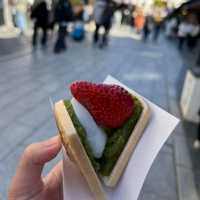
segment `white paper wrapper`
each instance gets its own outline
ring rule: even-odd
[[[132,155],[122,177],[121,178],[119,184],[113,189],[105,188],[108,200],[137,200],[148,172],[153,162],[161,148],[176,126],[178,124],[179,120],[170,114],[154,104],[147,100],[146,99],[151,109],[151,118],[149,123],[144,133]],[[76,166],[68,159],[65,153],[63,153],[64,164],[63,171],[63,182],[64,200],[94,200],[91,193],[86,182]],[[122,86],[128,90],[131,94],[132,90],[121,83],[117,80],[110,76],[108,76],[104,82],[111,84],[117,84]]]

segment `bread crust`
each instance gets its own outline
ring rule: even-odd
[[[150,113],[151,113],[149,105],[147,103],[141,96],[134,92],[132,92],[135,97],[139,100],[142,105],[143,109],[139,119],[131,134],[127,143],[119,157],[109,177],[101,177],[105,185],[109,187],[115,187],[123,173],[123,172],[125,169],[131,156],[144,132],[144,130],[148,123],[150,117]]]
[[[95,199],[98,200],[106,200],[106,196],[102,187],[102,185],[90,161],[77,133],[75,128],[69,115],[66,109],[63,101],[60,101],[55,104],[54,111],[55,116],[57,125],[61,138],[63,144],[65,148],[66,152],[71,160],[75,162],[78,166],[81,172],[85,178]]]

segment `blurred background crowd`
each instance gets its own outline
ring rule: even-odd
[[[198,1],[189,1],[190,3],[183,4],[182,0],[177,1],[153,0],[146,1],[140,0],[99,0],[95,1],[91,0],[9,0],[8,5],[4,6],[4,22],[10,27],[16,27],[21,35],[33,34],[32,43],[34,48],[36,47],[38,38],[38,30],[40,29],[42,33],[41,43],[44,48],[48,40],[54,32],[58,32],[58,37],[54,48],[54,52],[57,53],[67,48],[65,38],[68,33],[74,40],[79,41],[84,39],[86,27],[92,23],[94,18],[95,28],[93,39],[93,43],[98,43],[99,47],[103,47],[107,45],[107,38],[113,23],[116,23],[116,18],[118,19],[118,23],[125,24],[129,26],[138,34],[142,36],[144,42],[150,38],[156,42],[161,31],[163,31],[168,39],[178,40],[178,47],[181,49],[187,47],[191,49],[195,48],[198,40],[200,31],[199,26],[199,8]],[[104,32],[102,38],[99,35],[99,31],[102,27],[104,28]]]

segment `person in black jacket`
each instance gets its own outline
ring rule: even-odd
[[[67,24],[68,22],[73,20],[73,13],[71,4],[69,0],[59,0],[55,8],[55,19],[57,24],[58,22],[58,26],[59,26],[57,39],[54,48],[54,53],[59,53],[65,50],[66,50],[67,46],[66,45],[66,38],[65,40],[67,33]]]
[[[95,43],[99,42],[99,46],[103,48],[106,44],[107,46],[108,39],[108,35],[112,25],[112,18],[115,11],[116,7],[115,3],[111,0],[97,0],[94,7],[94,18],[96,26],[93,37],[93,42]],[[101,39],[99,36],[99,31],[102,26],[104,29],[104,33]]]
[[[37,44],[38,33],[38,29],[41,28],[43,33],[41,40],[42,47],[43,46],[45,46],[47,41],[47,34],[48,18],[48,14],[47,5],[45,1],[39,1],[41,2],[36,2],[33,6],[31,10],[31,17],[34,21],[34,31],[32,41],[32,45],[35,47]]]

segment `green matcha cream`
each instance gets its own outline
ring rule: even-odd
[[[143,108],[140,102],[137,98],[133,97],[134,105],[134,112],[132,116],[119,128],[115,129],[103,128],[104,132],[106,133],[108,137],[103,153],[103,154],[100,159],[99,157],[98,159],[94,157],[92,150],[87,140],[86,133],[85,129],[79,121],[69,100],[65,100],[64,103],[78,134],[82,143],[91,162],[96,172],[103,176],[109,176],[110,174],[125,146],[142,112]]]

